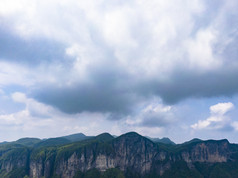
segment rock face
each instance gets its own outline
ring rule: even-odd
[[[231,145],[227,140],[213,141],[199,141],[178,145],[170,146],[167,150],[166,145],[157,144],[146,138],[134,132],[131,132],[116,138],[112,138],[108,135],[104,135],[96,140],[91,140],[55,147],[32,148],[32,151],[17,157],[13,154],[8,153],[8,158],[3,159],[6,153],[2,152],[0,161],[1,169],[9,172],[17,168],[24,167],[28,171],[28,175],[33,178],[38,178],[42,177],[49,178],[55,175],[62,178],[73,178],[77,171],[84,172],[93,168],[95,168],[102,172],[110,168],[118,168],[125,172],[130,170],[140,175],[148,174],[154,172],[158,175],[163,175],[165,171],[169,170],[173,164],[179,161],[185,162],[189,168],[193,169],[195,163],[207,163],[211,164],[220,163],[225,163],[230,161],[234,161],[238,162],[237,157],[238,147],[237,145]]]
[[[230,151],[229,150],[229,142],[226,140],[221,140],[223,141],[215,142],[204,142],[196,144],[192,149],[188,151],[184,151],[181,153],[182,157],[182,159],[186,161],[187,162],[207,162],[212,163],[223,162],[227,162],[227,161],[229,158]]]
[[[123,172],[129,168],[141,174],[144,174],[150,171],[152,166],[153,160],[155,157],[161,161],[165,159],[165,153],[157,151],[157,145],[148,139],[141,136],[136,133],[128,133],[130,134],[123,135],[115,139],[104,147],[100,147],[97,145],[92,146],[93,149],[89,148],[84,150],[81,154],[74,152],[67,160],[63,159],[58,162],[60,163],[56,165],[56,174],[66,178],[67,177],[73,177],[76,170],[80,170],[83,172],[93,168],[96,168],[101,171],[104,171],[110,168],[120,168]]]
[[[40,178],[44,176],[45,177],[50,177],[53,175],[55,158],[56,154],[56,149],[54,148],[52,149],[37,149],[32,151],[30,156],[29,165],[29,173],[30,177],[36,178],[40,177]]]
[[[22,168],[27,169],[29,158],[29,151],[27,148],[21,147],[12,147],[8,149],[6,148],[2,150],[1,149],[0,156],[0,166],[1,170],[4,170],[8,172],[12,171],[14,169]]]
[[[161,175],[167,170],[171,167],[171,162],[175,162],[178,160],[183,160],[188,163],[190,167],[193,162],[205,162],[209,163],[226,162],[229,158],[229,145],[228,141],[214,142],[201,142],[191,145],[193,146],[183,148],[179,152],[174,154],[159,148],[157,145],[148,139],[137,134],[132,132],[121,136],[117,138],[110,142],[108,150],[99,148],[100,147],[95,146],[94,149],[89,149],[85,150],[80,155],[75,152],[66,160],[62,159],[56,167],[56,174],[61,176],[63,178],[72,178],[76,170],[80,170],[83,172],[93,168],[96,168],[101,171],[104,171],[110,168],[118,168],[123,171],[129,169],[143,175],[152,171],[155,170]]]
[[[137,134],[138,133],[131,133],[127,134],[120,137],[113,142],[113,146],[115,150],[115,161],[114,161],[117,167],[121,167],[119,168],[124,171],[128,168],[135,170],[140,173],[142,174],[146,173],[150,171],[152,165],[152,161],[158,153],[157,149],[157,145],[155,144],[151,141]]]

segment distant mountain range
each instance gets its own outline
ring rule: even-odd
[[[130,132],[117,137],[104,133],[97,136],[87,136],[81,133],[61,137],[45,139],[31,138],[23,138],[13,142],[4,142],[0,143],[0,178],[25,178],[29,177],[34,178],[119,178],[138,178],[142,177],[149,178],[154,178],[158,177],[167,178],[192,178],[196,177],[200,178],[238,178],[238,145],[229,143],[227,139],[221,140],[209,140],[205,141],[196,139],[180,144],[176,144],[166,137],[161,139],[145,137],[134,132]]]
[[[170,138],[165,137],[161,139],[159,138],[155,138],[147,137],[147,138],[156,143],[161,143],[173,145],[176,145],[174,142],[169,139]]]

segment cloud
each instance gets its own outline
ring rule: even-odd
[[[108,132],[112,134],[119,135],[123,133],[128,132],[133,130],[145,135],[156,136],[165,132],[165,127],[173,120],[169,120],[170,117],[165,118],[157,117],[157,126],[145,125],[141,123],[145,120],[152,115],[159,115],[163,113],[170,115],[171,110],[171,106],[164,106],[160,104],[149,105],[145,105],[142,110],[143,110],[143,115],[139,110],[137,114],[134,115],[135,118],[140,117],[142,122],[138,124],[128,124],[128,118],[118,121],[107,119],[112,116],[109,114],[105,114],[93,112],[82,112],[79,114],[66,114],[55,108],[49,105],[44,104],[37,101],[32,98],[28,98],[24,93],[20,92],[16,92],[11,94],[11,99],[15,102],[19,102],[25,105],[24,106],[23,109],[8,114],[4,114],[0,113],[0,135],[4,135],[4,139],[9,140],[14,140],[18,139],[22,137],[37,137],[44,138],[55,137],[70,134],[82,132],[87,135],[96,135],[103,132]],[[9,134],[4,134],[6,132]]]
[[[22,112],[28,114],[28,116],[40,118],[51,118],[51,113],[56,113],[56,110],[50,106],[48,106],[38,102],[31,98],[27,98],[27,97],[24,93],[18,92],[16,92],[12,94],[12,97],[13,101],[22,103],[26,105],[25,111]]]
[[[26,95],[24,93],[18,92],[16,92],[12,94],[12,97],[13,101],[22,103],[26,103],[27,101]]]
[[[232,127],[237,131],[238,131],[238,122],[236,121],[232,123]]]
[[[234,108],[234,105],[230,102],[227,103],[219,103],[210,107],[210,111],[211,115],[205,120],[199,120],[198,123],[191,125],[191,129],[192,128],[196,130],[207,129],[216,129],[227,130],[226,128],[232,129],[230,118],[225,115],[226,113]]]
[[[89,81],[70,84],[68,86],[66,85],[53,86],[52,84],[44,86],[38,90],[33,91],[33,97],[37,99],[38,101],[52,105],[67,113],[76,113],[85,111],[94,112],[101,112],[105,113],[109,112],[120,113],[122,114],[130,112],[132,108],[137,103],[135,102],[139,100],[134,92],[129,90],[130,84],[119,78],[124,75],[119,73],[114,73],[114,71],[102,71],[97,75],[96,69],[94,74],[89,80]]]
[[[30,72],[32,71],[16,63],[11,63],[4,61],[0,61],[1,68],[0,71],[0,86],[4,91],[4,88],[12,85],[23,86],[27,86],[32,85],[33,82],[34,84],[34,80],[32,79],[33,73]],[[8,92],[7,90],[4,92]]]
[[[73,114],[85,112],[98,112],[124,116],[132,115],[145,100],[149,101],[154,97],[162,98],[164,105],[174,105],[188,98],[202,98],[222,96],[232,96],[238,93],[238,85],[235,81],[238,76],[237,51],[238,34],[236,21],[238,14],[235,8],[237,1],[217,1],[216,3],[204,1],[145,1],[111,2],[104,0],[96,2],[92,0],[87,2],[70,0],[50,1],[34,1],[22,0],[15,4],[12,0],[0,2],[5,4],[5,8],[0,8],[1,27],[0,34],[2,42],[0,46],[1,52],[0,57],[3,64],[14,70],[0,70],[0,82],[6,89],[9,85],[16,84],[26,87],[26,95],[41,103],[57,108],[66,113]],[[144,124],[148,124],[155,120],[152,113]],[[164,119],[163,113],[160,117]]]
[[[130,126],[134,126],[140,128],[160,128],[162,129],[174,123],[176,119],[175,118],[172,107],[171,106],[167,106],[157,103],[154,101],[152,104],[146,105],[139,111],[138,110],[137,114],[130,116],[125,120],[126,124]]]
[[[234,105],[230,102],[226,103],[219,103],[210,107],[210,110],[213,115],[223,115],[227,113],[229,111],[234,108]]]
[[[220,66],[221,65],[221,61],[217,60],[214,55],[212,46],[216,43],[216,31],[208,28],[204,30],[203,29],[198,31],[196,34],[195,38],[187,40],[185,43],[187,50],[189,62],[189,64],[191,67],[192,68],[198,68],[202,70],[207,70],[216,68]]]
[[[24,93],[20,92],[12,93],[12,100],[15,102],[19,102],[24,104],[24,108],[18,111],[12,112],[8,114],[4,114],[0,113],[0,135],[4,135],[4,139],[9,140],[14,140],[18,139],[22,137],[38,137],[42,138],[55,137],[75,133],[82,132],[88,135],[95,135],[105,131],[113,133],[110,129],[110,122],[105,119],[109,116],[99,113],[88,113],[84,112],[79,114],[72,114],[68,115],[61,112],[57,109],[45,104],[38,102],[32,98],[28,98]],[[101,125],[102,121],[105,124]]]
[[[1,26],[0,31],[0,38],[1,42],[0,47],[1,52],[0,56],[0,60],[5,61],[18,63],[20,64],[34,66],[46,63],[46,64],[53,63],[64,63],[66,66],[68,61],[69,63],[70,57],[66,55],[65,56],[65,51],[66,45],[63,44],[59,42],[44,38],[34,38],[26,39],[16,34],[11,30],[2,28]]]

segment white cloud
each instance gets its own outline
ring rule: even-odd
[[[26,103],[27,99],[25,94],[20,92],[16,92],[12,94],[12,98],[15,102]]]
[[[26,93],[16,92],[12,94],[12,97],[13,101],[26,104],[25,105],[25,110],[18,112],[18,114],[21,113],[27,113],[28,117],[35,118],[52,118],[52,113],[56,114],[57,112],[57,110],[52,107],[41,103],[36,101],[35,100],[31,98],[26,98],[28,97],[24,94]]]
[[[232,123],[232,127],[237,131],[238,131],[238,122],[236,121]]]
[[[29,70],[22,66],[17,64],[5,62],[0,61],[0,67],[1,65],[0,72],[0,86],[14,85],[15,84],[24,86],[28,86],[32,84],[33,82],[32,78],[31,77],[30,70]]]
[[[219,103],[210,107],[210,110],[211,114],[218,115],[223,115],[229,111],[234,108],[234,107],[233,103],[229,102],[227,103]]]
[[[107,12],[104,17],[102,25],[103,36],[104,36],[107,42],[113,46],[115,46],[113,45],[121,47],[124,46],[126,47],[135,46],[137,45],[133,38],[132,37],[132,33],[130,25],[131,25],[131,20],[134,15],[133,12],[133,8],[124,8],[126,7]]]
[[[143,0],[139,1],[133,1],[126,3],[116,3],[104,1],[91,1],[87,2],[71,0],[67,2],[63,0],[57,1],[52,1],[20,0],[15,4],[14,0],[0,1],[0,6],[6,8],[0,8],[0,13],[5,18],[10,18],[11,24],[11,28],[15,29],[21,35],[26,38],[43,37],[56,40],[68,44],[67,54],[76,54],[77,66],[76,70],[86,70],[88,63],[98,63],[98,56],[92,53],[103,55],[100,59],[105,58],[111,47],[118,63],[128,70],[138,74],[144,74],[156,76],[160,73],[171,70],[179,64],[184,56],[183,51],[188,51],[190,56],[188,60],[192,59],[192,64],[194,68],[198,67],[207,68],[211,63],[215,61],[211,50],[212,46],[211,40],[215,37],[211,31],[199,32],[194,40],[190,37],[193,32],[194,24],[193,16],[199,16],[205,9],[203,2],[195,0],[191,1],[147,1]],[[106,49],[100,49],[96,44],[105,44]],[[184,40],[189,39],[188,45],[183,46]],[[171,47],[174,51],[171,55]],[[75,48],[75,44],[80,47]],[[188,48],[184,50],[180,47]]]
[[[204,30],[203,29],[198,31],[195,36],[195,38],[187,40],[185,43],[188,54],[189,64],[191,68],[195,69],[208,70],[215,69],[221,65],[221,61],[219,61],[213,53],[213,46],[216,42],[217,34],[215,30],[209,28]]]
[[[226,126],[231,124],[230,118],[225,115],[228,111],[232,110],[234,107],[233,103],[229,102],[225,103],[219,103],[210,107],[210,111],[211,115],[205,120],[200,120],[196,123],[192,125],[191,124],[191,128],[196,129],[194,130],[207,129],[221,129]]]
[[[163,128],[167,127],[175,122],[175,118],[173,113],[173,109],[172,106],[168,106],[158,103],[154,102],[144,106],[137,114],[127,116],[126,121],[125,119],[125,124],[129,126],[130,127],[132,126],[138,128],[136,129],[151,128],[160,128],[160,131],[164,129]]]

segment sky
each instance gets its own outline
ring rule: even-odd
[[[159,138],[168,137],[176,143],[181,143],[196,138],[205,139],[221,139],[226,138],[233,143],[238,143],[238,8],[238,0],[218,0],[214,1],[200,0],[126,0],[31,0],[0,0],[0,141],[10,141],[25,137],[34,137],[43,138],[56,137],[80,132],[89,135],[96,135],[107,131],[113,135],[120,135],[127,132],[134,131],[142,135]]]

